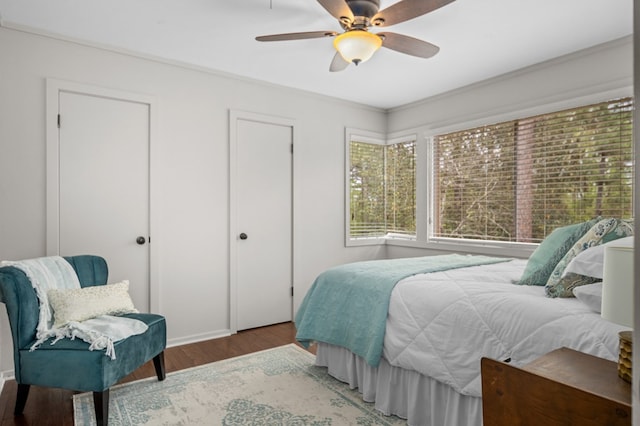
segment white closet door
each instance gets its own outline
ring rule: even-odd
[[[241,330],[292,320],[292,126],[242,119],[236,121],[237,136],[236,186],[237,216],[235,242],[237,250],[236,274],[237,280],[237,329]]]
[[[136,307],[143,312],[149,311],[149,139],[150,114],[148,104],[85,94],[60,91],[59,96],[60,127],[59,132],[59,251],[60,255],[95,254],[105,257],[109,267],[109,281],[114,282],[126,279],[130,280],[130,293]]]

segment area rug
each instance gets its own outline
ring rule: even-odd
[[[292,344],[175,372],[169,373],[164,381],[158,382],[155,377],[112,387],[110,393],[110,410],[108,422],[110,426],[149,425],[273,425],[301,426],[306,425],[320,426],[331,425],[401,425],[407,422],[397,417],[388,417],[375,410],[372,404],[363,402],[361,394],[347,385],[329,376],[326,368],[314,366],[315,356],[296,345]],[[73,396],[75,426],[95,424],[92,393],[84,393]]]

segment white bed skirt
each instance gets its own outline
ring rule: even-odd
[[[395,415],[407,420],[408,426],[482,426],[482,399],[476,397],[461,395],[447,385],[413,371],[391,366],[384,357],[377,368],[370,367],[363,359],[344,348],[324,343],[318,343],[316,365],[328,368],[328,373],[337,379],[349,384],[352,389],[357,388],[362,393],[364,401],[375,403],[375,408],[386,415]]]

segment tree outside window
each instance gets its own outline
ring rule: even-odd
[[[433,136],[431,164],[416,165],[416,139],[388,144],[352,136],[348,140],[348,198],[349,208],[347,241],[398,238],[417,239],[417,228],[428,225],[416,222],[416,167],[427,167],[425,175],[433,177],[427,198],[432,200],[431,223],[428,238],[501,242],[539,243],[556,228],[598,217],[632,218],[633,212],[634,157],[632,128],[633,99],[625,98]]]
[[[525,242],[540,242],[557,227],[601,216],[630,218],[632,214],[633,175],[632,100],[627,98],[436,136],[434,140],[435,207],[433,236],[466,239]]]
[[[361,238],[384,237],[390,235],[402,235],[415,236],[416,225],[415,152],[415,141],[410,141],[385,145],[352,140],[349,147],[350,217],[350,238]]]

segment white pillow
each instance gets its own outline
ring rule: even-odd
[[[53,289],[46,292],[54,315],[54,328],[61,327],[72,321],[82,321],[102,315],[114,315],[138,312],[128,292],[129,286],[129,281],[125,280],[119,283],[86,287],[78,289]]]
[[[617,239],[604,244],[598,245],[587,249],[578,254],[567,266],[563,274],[563,276],[570,272],[580,275],[603,279],[604,250],[606,246],[612,246],[633,247],[634,236],[630,236],[623,238]]]
[[[591,284],[575,287],[573,290],[574,295],[578,300],[584,304],[591,310],[598,313],[601,313],[602,295],[602,281],[597,283]]]

